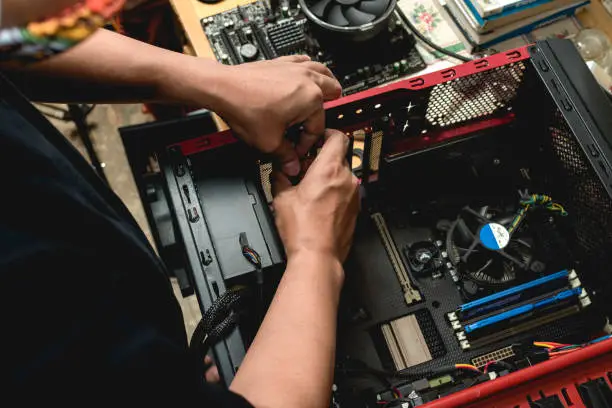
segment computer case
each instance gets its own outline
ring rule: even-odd
[[[431,359],[403,370],[405,376],[436,373],[441,367],[469,361],[507,345],[564,339],[579,344],[605,333],[612,310],[610,269],[612,255],[612,104],[569,41],[550,40],[352,95],[325,104],[327,127],[344,130],[355,142],[362,163],[352,167],[362,182],[363,201],[353,249],[345,266],[347,279],[339,314],[337,381],[342,390],[342,359],[350,357],[376,370],[394,370],[393,361],[380,328],[400,317],[414,315],[427,341]],[[239,254],[239,235],[245,232],[264,257],[266,299],[270,299],[284,267],[283,248],[274,228],[269,177],[272,164],[226,131],[217,133],[208,114],[177,121],[128,127],[120,130],[160,256],[179,280],[184,294],[196,293],[203,311],[230,285],[255,286],[254,270]],[[471,205],[486,208],[509,203],[524,189],[552,197],[563,205],[568,215],[552,231],[538,226],[541,265],[520,273],[545,275],[567,267],[577,271],[590,303],[586,311],[541,325],[476,349],[465,349],[450,326],[447,315],[465,300],[454,265],[435,275],[418,275],[409,255],[415,242],[435,242],[442,236],[441,221]],[[437,398],[405,399],[407,405],[493,407],[612,406],[612,340],[606,339],[567,354],[526,366],[493,380],[457,384],[443,392],[421,391]],[[257,319],[247,319],[213,350],[225,383],[232,379],[258,326]],[[357,396],[336,395],[339,406],[396,406],[382,398],[382,387],[351,380],[345,383]],[[390,259],[395,256],[408,272],[411,286],[418,294],[407,300]],[[381,238],[381,221],[391,238]],[[397,247],[393,256],[389,251],[388,242]],[[496,293],[495,285],[484,292]]]

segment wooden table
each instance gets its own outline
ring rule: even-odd
[[[197,0],[170,0],[179,20],[183,27],[188,40],[194,53],[199,57],[214,58],[214,55],[204,32],[200,24],[201,19],[239,6],[253,2],[255,0],[224,0],[215,4],[209,4],[203,3]],[[599,0],[592,0],[592,2],[585,11],[579,14],[579,18],[582,24],[587,28],[598,28],[605,32],[612,41],[612,17],[605,9]]]

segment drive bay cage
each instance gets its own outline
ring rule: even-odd
[[[340,306],[334,403],[341,407],[400,406],[519,406],[610,406],[611,402],[612,342],[605,333],[612,310],[610,273],[612,258],[612,104],[593,78],[569,41],[551,40],[342,98],[326,105],[327,126],[345,131],[354,141],[354,171],[362,180],[363,200],[352,252],[345,266],[347,279]],[[209,135],[213,122],[206,116],[173,123],[123,128],[121,132],[160,255],[181,282],[185,294],[196,292],[203,310],[227,288],[260,286],[253,269],[240,255],[240,236],[246,236],[262,255],[265,298],[268,302],[283,271],[284,255],[273,224],[268,177],[271,167],[263,158],[235,139],[229,131]],[[237,329],[213,348],[224,381],[230,383],[258,326],[258,316],[246,313]],[[563,348],[540,349],[542,344],[563,343]],[[371,373],[387,373],[395,381],[382,380]],[[477,370],[475,376],[464,373],[466,363]]]

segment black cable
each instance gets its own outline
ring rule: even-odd
[[[430,47],[447,56],[454,58],[463,62],[467,62],[472,61],[472,59],[447,50],[431,41],[420,32],[404,14],[400,12],[399,14],[406,25],[409,29],[417,38]]]
[[[256,270],[256,280],[258,287],[258,294],[259,296],[258,303],[260,321],[263,321],[265,305],[264,290],[264,281],[262,261],[261,257],[257,251],[256,251],[250,246],[245,231],[239,234],[239,242],[242,253],[246,260],[254,266]]]
[[[236,326],[239,320],[239,314],[236,309],[242,300],[241,292],[234,290],[228,290],[215,300],[205,312],[195,329],[189,345],[189,349],[198,367],[203,370],[204,360],[209,348],[227,336]]]

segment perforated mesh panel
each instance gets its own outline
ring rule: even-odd
[[[432,89],[426,113],[426,118],[431,125],[444,127],[491,115],[501,109],[511,107],[510,104],[515,98],[522,81],[526,65],[522,62],[512,64],[487,71],[478,73],[437,85]]]
[[[370,168],[372,172],[377,172],[379,169],[382,146],[383,132],[381,131],[377,131],[372,134],[371,140],[370,153]]]
[[[272,190],[271,187],[270,178],[272,171],[272,163],[262,163],[259,167],[259,173],[261,185],[267,201],[270,204],[273,200]]]
[[[581,249],[586,253],[587,261],[593,262],[598,266],[608,268],[611,256],[609,249],[612,245],[612,202],[604,186],[591,166],[578,142],[560,113],[557,112],[549,128],[550,132],[552,149],[558,159],[568,191],[568,210],[572,211],[576,221],[576,238]]]

